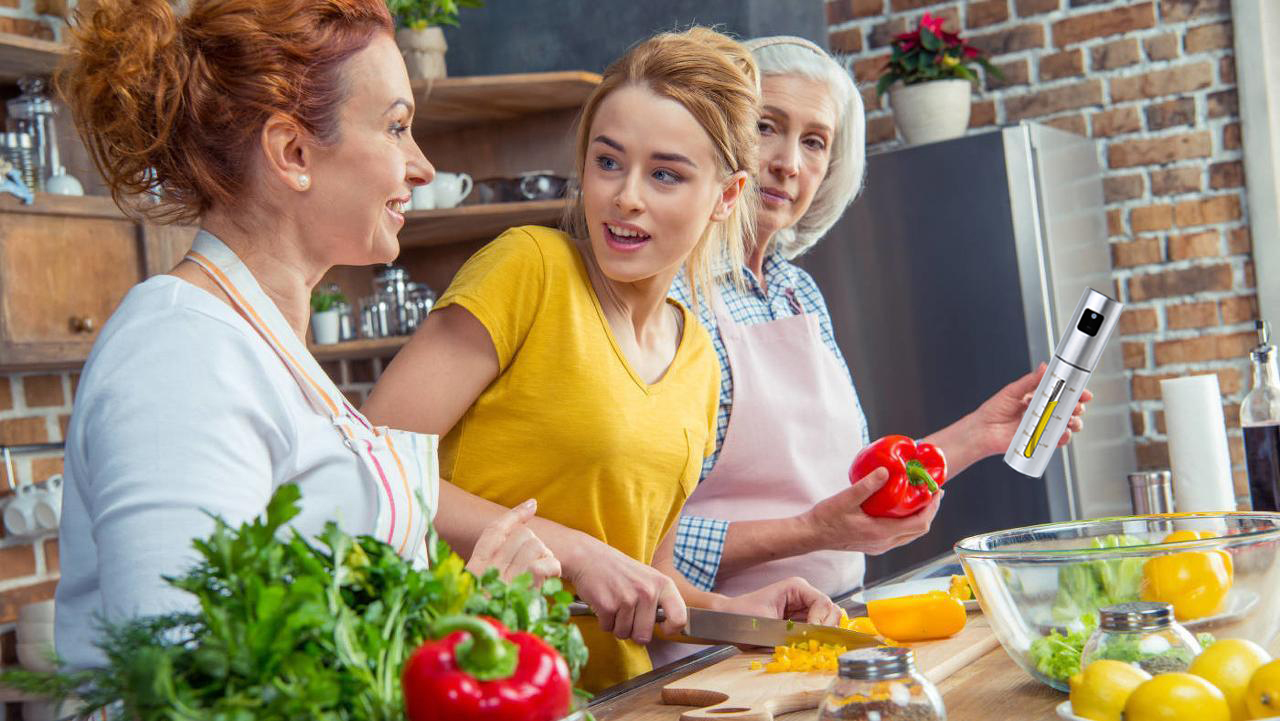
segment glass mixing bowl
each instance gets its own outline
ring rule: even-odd
[[[1123,517],[1047,524],[972,536],[954,545],[983,611],[1005,651],[1031,676],[1059,690],[1068,691],[1068,678],[1079,669],[1079,651],[1095,626],[1098,607],[1139,599],[1172,602],[1179,622],[1193,633],[1209,633],[1218,638],[1245,638],[1259,643],[1276,655],[1280,648],[1280,513],[1196,513]],[[1172,533],[1182,531],[1177,537],[1195,539],[1164,542]]]

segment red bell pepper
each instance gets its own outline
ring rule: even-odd
[[[406,663],[402,678],[408,721],[555,721],[567,715],[572,701],[572,682],[567,664],[557,651],[539,637],[527,632],[511,632],[494,619],[469,616],[453,616],[440,619],[434,628],[437,635],[447,634],[418,648]]]
[[[879,439],[862,449],[856,457],[849,472],[850,482],[855,483],[883,466],[889,473],[889,479],[883,486],[864,501],[860,508],[870,516],[900,518],[912,515],[928,504],[947,479],[946,462],[941,449],[928,443],[916,444],[911,438],[900,435],[891,435]]]

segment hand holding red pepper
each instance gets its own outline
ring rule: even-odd
[[[861,508],[867,515],[878,517],[904,518],[917,512],[927,505],[947,478],[947,466],[942,451],[935,446],[927,443],[916,444],[913,439],[900,435],[882,437],[861,450],[853,462],[849,474],[851,483],[856,483],[882,466],[889,472],[889,479],[882,487],[863,502]]]
[[[509,631],[497,620],[468,616],[453,616],[440,619],[435,628],[437,634],[448,634],[438,640],[424,643],[406,662],[402,678],[408,721],[555,721],[567,715],[572,701],[572,682],[567,664],[551,646],[531,633]]]

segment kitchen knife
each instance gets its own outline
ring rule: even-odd
[[[774,619],[691,607],[687,609],[688,619],[683,635],[663,637],[669,640],[705,644],[729,644],[759,646],[777,646],[812,640],[854,648],[877,646],[883,644],[876,636],[842,628],[780,619]],[[570,607],[570,614],[576,616],[593,616],[594,612],[583,602],[574,602]],[[665,620],[665,614],[659,608],[657,619],[659,623]]]

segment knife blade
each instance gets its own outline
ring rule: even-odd
[[[664,635],[668,640],[705,644],[729,644],[755,646],[776,646],[811,640],[853,648],[877,646],[882,643],[876,636],[842,628],[781,619],[776,619],[689,607],[687,623],[683,634],[675,636]],[[577,616],[593,616],[594,612],[583,602],[574,602],[570,607],[570,614]],[[657,621],[661,623],[666,617],[659,608]]]

